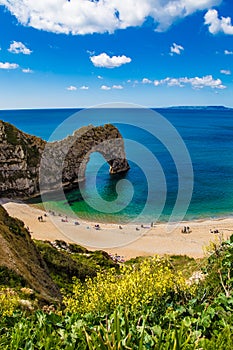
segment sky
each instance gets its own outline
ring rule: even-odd
[[[131,103],[147,107],[159,107],[197,105],[221,105],[233,107],[233,0],[73,0],[0,0],[0,109],[43,108],[69,108],[90,107],[105,103],[120,102]]]

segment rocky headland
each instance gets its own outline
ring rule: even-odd
[[[26,134],[7,122],[0,121],[0,197],[26,198],[38,195],[41,191],[48,191],[63,188],[71,188],[78,185],[80,182],[85,180],[85,175],[86,165],[92,152],[100,152],[109,164],[110,168],[110,174],[116,174],[126,172],[129,168],[125,153],[123,139],[118,129],[114,126],[110,124],[95,127],[90,125],[77,130],[70,136],[60,141],[48,143],[40,138]]]

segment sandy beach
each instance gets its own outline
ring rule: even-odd
[[[67,218],[58,214],[47,213],[30,205],[23,203],[8,201],[1,201],[4,207],[10,215],[23,221],[30,231],[32,238],[53,241],[57,239],[79,244],[91,250],[102,249],[109,253],[121,256],[126,260],[136,256],[174,254],[181,254],[190,256],[196,258],[203,257],[205,253],[205,248],[210,242],[222,237],[226,240],[233,232],[233,218],[211,219],[200,221],[193,221],[183,222],[176,226],[167,227],[167,224],[154,224],[154,228],[149,225],[140,226],[142,225],[130,224],[124,225],[120,228],[115,224],[100,224],[100,229],[94,226],[99,224],[97,222],[88,222],[79,219]],[[185,233],[181,232],[184,226],[189,227],[191,232]],[[43,221],[37,219],[42,216]],[[213,233],[216,229],[219,233]]]

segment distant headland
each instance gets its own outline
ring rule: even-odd
[[[160,109],[173,109],[190,110],[222,110],[232,110],[233,108],[220,105],[218,106],[211,105],[209,106],[174,106],[159,108]],[[156,107],[155,109],[157,109]]]

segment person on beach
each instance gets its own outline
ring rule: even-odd
[[[181,233],[190,233],[191,231],[190,232],[190,227],[188,226],[186,227],[185,225],[184,227],[181,231]]]

